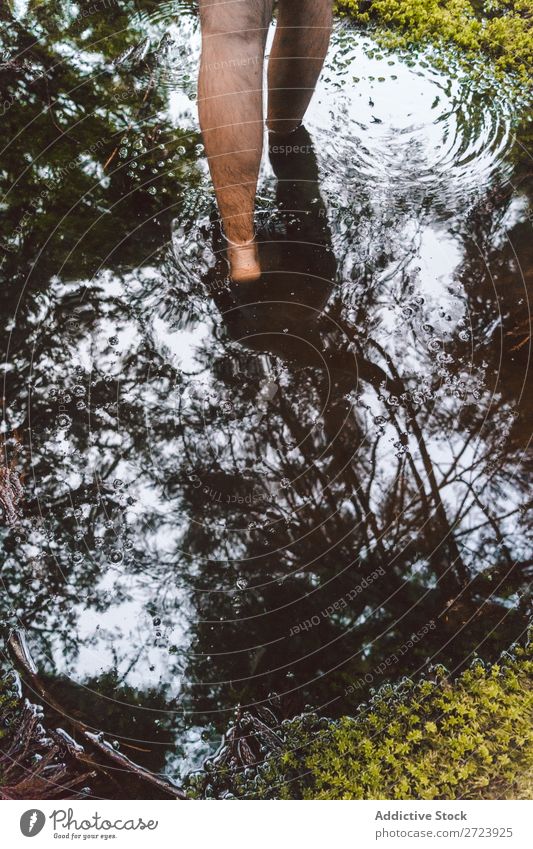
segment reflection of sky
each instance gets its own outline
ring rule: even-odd
[[[468,160],[468,145],[458,132],[453,102],[463,96],[460,79],[450,82],[437,72],[366,57],[363,45],[368,40],[355,33],[348,48],[339,35],[309,112],[308,123],[314,135],[325,193],[348,207],[352,204],[350,180],[342,179],[342,163],[348,164],[351,180],[362,181],[377,216],[386,217],[389,204],[406,196],[412,188],[443,193],[446,200],[462,205],[475,187],[480,193],[500,163],[500,156],[507,137],[492,112],[477,117],[486,131],[486,138],[476,137],[475,163]],[[76,663],[76,676],[94,673],[111,662],[108,634],[113,632],[113,645],[124,666],[130,665],[129,645],[143,646],[139,659],[128,674],[128,682],[144,683],[169,674],[168,648],[150,646],[152,625],[145,612],[146,590],[144,575],[130,575],[125,582],[129,599],[97,615],[80,605],[77,619],[83,649]],[[446,224],[415,208],[404,220],[404,237],[398,234],[408,257],[402,266],[404,271],[416,266],[417,295],[425,298],[424,315],[441,337],[450,336],[465,313],[464,297],[451,289],[455,273],[463,257],[460,238],[451,234]],[[147,317],[152,341],[166,360],[187,373],[201,373],[213,328],[210,321],[201,320],[185,326],[171,324],[160,314]],[[128,511],[132,525],[147,510],[159,518],[157,525],[144,530],[146,546],[159,561],[173,561],[186,525],[170,528],[168,504],[158,489],[135,468],[122,471],[122,478],[135,480],[136,505]],[[388,351],[407,373],[428,373],[428,353],[414,344],[406,347],[400,307],[393,302],[397,260],[382,272],[383,308],[379,310],[380,326]],[[117,330],[111,321],[101,319],[91,341],[91,357],[100,367],[120,374],[120,358],[134,351],[141,338],[133,324],[126,322]],[[168,84],[169,115],[177,127],[197,129],[196,106],[189,87],[181,88],[170,80]],[[188,18],[181,26],[173,22],[167,29],[179,48],[186,40],[187,50],[178,62],[181,73],[193,74],[199,55],[199,35]],[[444,475],[461,445],[461,434],[447,441],[428,438],[429,451]],[[186,622],[175,621],[183,590],[169,582],[164,591],[175,619],[169,634],[170,643],[180,645],[186,637]],[[394,434],[391,428],[391,436],[380,444],[377,454],[382,492],[387,490]],[[180,443],[158,444],[148,435],[153,468],[164,467],[173,451],[180,452]],[[109,296],[124,297],[123,287],[104,272],[98,282]],[[162,403],[147,387],[142,387],[142,403],[149,424],[151,403]],[[118,360],[111,366],[105,344],[112,333],[118,337]],[[214,429],[205,433],[203,439],[222,450],[227,439]],[[99,593],[109,590],[110,575],[104,575],[96,589]],[[198,393],[199,382],[182,397],[185,404]],[[200,380],[206,391],[213,387],[208,372]],[[458,493],[451,488],[446,496],[452,509]],[[410,444],[416,466],[422,467],[415,445]],[[144,269],[148,277],[159,274],[157,267]],[[234,439],[232,444],[238,455],[244,444]],[[451,321],[444,323],[440,313],[444,308]],[[166,406],[176,406],[177,400],[169,397]],[[465,469],[472,457],[464,451]],[[93,457],[94,471],[98,470],[98,459]],[[339,73],[339,58],[344,68]],[[62,664],[60,651],[56,662]]]
[[[452,234],[448,216],[465,211],[476,192],[481,194],[501,165],[502,152],[509,139],[505,115],[487,109],[487,114],[476,115],[471,100],[463,100],[464,121],[476,118],[473,139],[465,138],[452,101],[465,97],[460,78],[450,83],[436,72],[375,59],[365,56],[362,35],[350,35],[356,46],[334,49],[310,111],[308,122],[315,139],[325,198],[331,201],[333,224],[358,203],[357,188],[363,184],[377,219],[386,221],[388,209],[404,198],[409,206],[411,189],[420,189],[420,200],[430,195],[433,203],[411,205],[397,229],[382,230],[394,239],[395,259],[380,272],[379,305],[376,309],[380,341],[404,374],[432,375],[438,365],[425,343],[420,345],[402,315],[397,286],[400,272],[415,270],[416,295],[426,300],[416,319],[431,324],[439,338],[451,341],[466,312],[466,301],[454,278],[464,256],[460,237]],[[144,688],[162,681],[170,685],[172,695],[180,696],[179,659],[170,649],[188,649],[190,615],[185,588],[178,582],[180,549],[190,521],[186,514],[176,520],[177,511],[163,491],[164,474],[174,460],[173,471],[185,465],[180,437],[159,442],[149,424],[162,407],[167,416],[178,408],[179,395],[161,396],[159,388],[148,385],[130,388],[129,400],[144,412],[150,465],[147,470],[142,456],[118,465],[114,475],[123,480],[133,503],[123,510],[124,527],[157,565],[157,578],[128,569],[128,560],[105,570],[92,590],[112,602],[104,612],[95,612],[81,601],[73,608],[79,656],[66,660],[60,635],[55,636],[53,657],[58,669],[80,680],[116,665],[128,684]],[[91,338],[69,354],[87,372],[120,376],[126,359],[136,354],[146,332],[164,361],[190,374],[204,370],[213,332],[213,320],[193,319],[185,327],[152,309],[147,295],[142,329],[124,308],[121,324],[103,314],[97,316]],[[105,450],[99,445],[57,471],[55,485],[75,489],[81,480],[104,476],[114,449],[119,455],[122,433],[109,417]],[[463,447],[464,435],[458,431],[442,438],[437,426],[427,437],[427,446],[441,481]],[[376,509],[394,474],[396,430],[388,429],[376,452],[378,471],[370,502]],[[228,435],[217,425],[200,430],[201,452],[234,448],[231,462],[247,457],[240,422]],[[175,126],[196,128],[196,108],[190,94],[169,85],[169,115]],[[188,18],[182,28],[174,22],[168,29],[178,45],[187,42],[189,70],[193,73],[199,45]],[[128,300],[128,274],[122,283],[104,271],[93,284],[101,287],[103,299]],[[51,434],[34,450],[69,457],[64,435]],[[464,495],[464,484],[456,482],[442,491],[451,516]],[[480,447],[476,441],[464,451],[457,472],[466,475]],[[504,527],[509,547],[520,558],[522,549],[511,519]],[[61,367],[51,357],[38,365],[58,384],[62,381]],[[498,494],[509,510],[516,505],[520,495],[510,485]],[[383,412],[374,392],[368,390],[365,399],[373,415]],[[474,505],[462,525],[474,528],[483,517]],[[525,209],[518,198],[511,207],[506,222],[512,224]],[[413,439],[409,445],[416,468],[423,476],[423,466]],[[163,622],[157,630],[146,608],[149,601]],[[163,275],[156,265],[143,269],[147,279]],[[213,557],[224,558],[224,545],[213,540]],[[482,536],[476,530],[469,541],[474,552]],[[266,446],[268,461],[276,471],[277,456]],[[349,522],[354,517],[349,500],[342,509]],[[341,56],[347,66],[340,75],[335,61]],[[210,390],[214,388],[210,371],[202,379]],[[268,167],[264,165],[263,181],[270,191]],[[119,340],[111,353],[108,342],[113,335]],[[119,589],[126,599],[112,603]],[[347,302],[351,297],[350,285],[344,281]],[[142,271],[135,276],[142,291]],[[19,15],[24,13],[24,3],[18,0]],[[443,397],[434,397],[431,403],[443,403]],[[54,282],[57,297],[62,284]],[[193,731],[191,746],[198,745]],[[190,391],[182,401],[189,403]]]
[[[96,595],[112,598],[118,592],[124,593],[127,600],[109,606],[104,616],[87,609],[83,602],[73,606],[77,624],[77,638],[79,642],[79,653],[74,661],[66,662],[62,651],[61,638],[58,638],[54,658],[58,661],[57,668],[79,682],[88,676],[97,675],[116,667],[120,679],[123,675],[129,685],[143,689],[163,683],[168,684],[169,698],[178,698],[181,691],[180,677],[176,673],[176,654],[168,652],[170,648],[186,645],[187,631],[185,621],[176,620],[176,612],[185,601],[183,591],[168,584],[157,612],[162,625],[154,626],[154,617],[146,612],[147,595],[151,590],[149,578],[124,574],[119,576],[113,569],[103,576],[94,589]],[[172,625],[165,616],[165,610],[172,612]]]

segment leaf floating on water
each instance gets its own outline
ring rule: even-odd
[[[128,48],[114,60],[114,66],[117,67],[127,65],[133,67],[141,63],[145,58],[149,50],[151,43],[149,37],[145,37],[137,46],[130,47]]]

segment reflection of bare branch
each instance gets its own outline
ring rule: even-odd
[[[448,540],[451,550],[454,565],[463,582],[468,580],[468,571],[463,561],[455,539],[453,528],[449,521],[439,488],[429,451],[413,405],[407,395],[406,400],[406,407],[409,417],[409,421],[412,427],[429,484],[435,507],[436,514],[441,523],[444,534],[443,538]],[[374,342],[374,346],[382,355],[388,363],[394,378],[401,384],[401,379],[391,359],[379,344]]]
[[[486,527],[489,523],[488,518],[487,520],[478,524],[456,532],[456,537],[460,538],[463,536],[470,535],[481,529]],[[518,509],[514,509],[506,513],[502,514],[497,518],[501,521],[516,515],[519,512]],[[458,517],[458,522],[462,521],[464,518],[470,512],[468,509],[465,513]]]

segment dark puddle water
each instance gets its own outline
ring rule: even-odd
[[[466,74],[434,72],[426,55],[405,59],[381,55],[366,34],[340,28],[297,151],[272,151],[265,158],[257,206],[265,274],[259,284],[238,289],[228,284],[195,111],[194,86],[199,43],[196,17],[188,4],[132,3],[86,15],[84,4],[49,3],[30,14],[21,1],[3,30],[2,299],[4,465],[0,485],[4,514],[1,613],[4,629],[24,627],[38,667],[67,711],[96,726],[128,756],[177,778],[213,751],[238,706],[272,705],[281,719],[310,705],[329,716],[352,711],[371,688],[442,662],[455,672],[478,654],[491,660],[525,630],[532,561],[527,533],[529,313],[527,287],[532,268],[528,133],[519,122],[520,108],[488,81],[473,83]]]

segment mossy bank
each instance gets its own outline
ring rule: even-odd
[[[529,798],[533,787],[533,646],[530,641],[526,648],[520,647],[502,655],[500,662],[489,667],[477,660],[452,683],[442,667],[433,668],[430,677],[415,682],[405,679],[396,686],[386,685],[366,704],[359,705],[355,716],[334,721],[307,714],[282,723],[282,746],[272,751],[260,765],[247,767],[232,774],[212,768],[191,778],[189,792],[193,795],[269,799],[319,799],[323,800],[380,799],[424,800],[439,799]],[[217,785],[226,789],[217,793]]]
[[[429,41],[440,46],[456,44],[467,57],[478,57],[482,53],[488,58],[497,70],[514,73],[524,84],[530,81],[533,64],[533,0],[338,0],[337,7],[340,14],[346,14],[361,24],[375,24],[378,43],[385,47],[396,48],[409,47]]]

